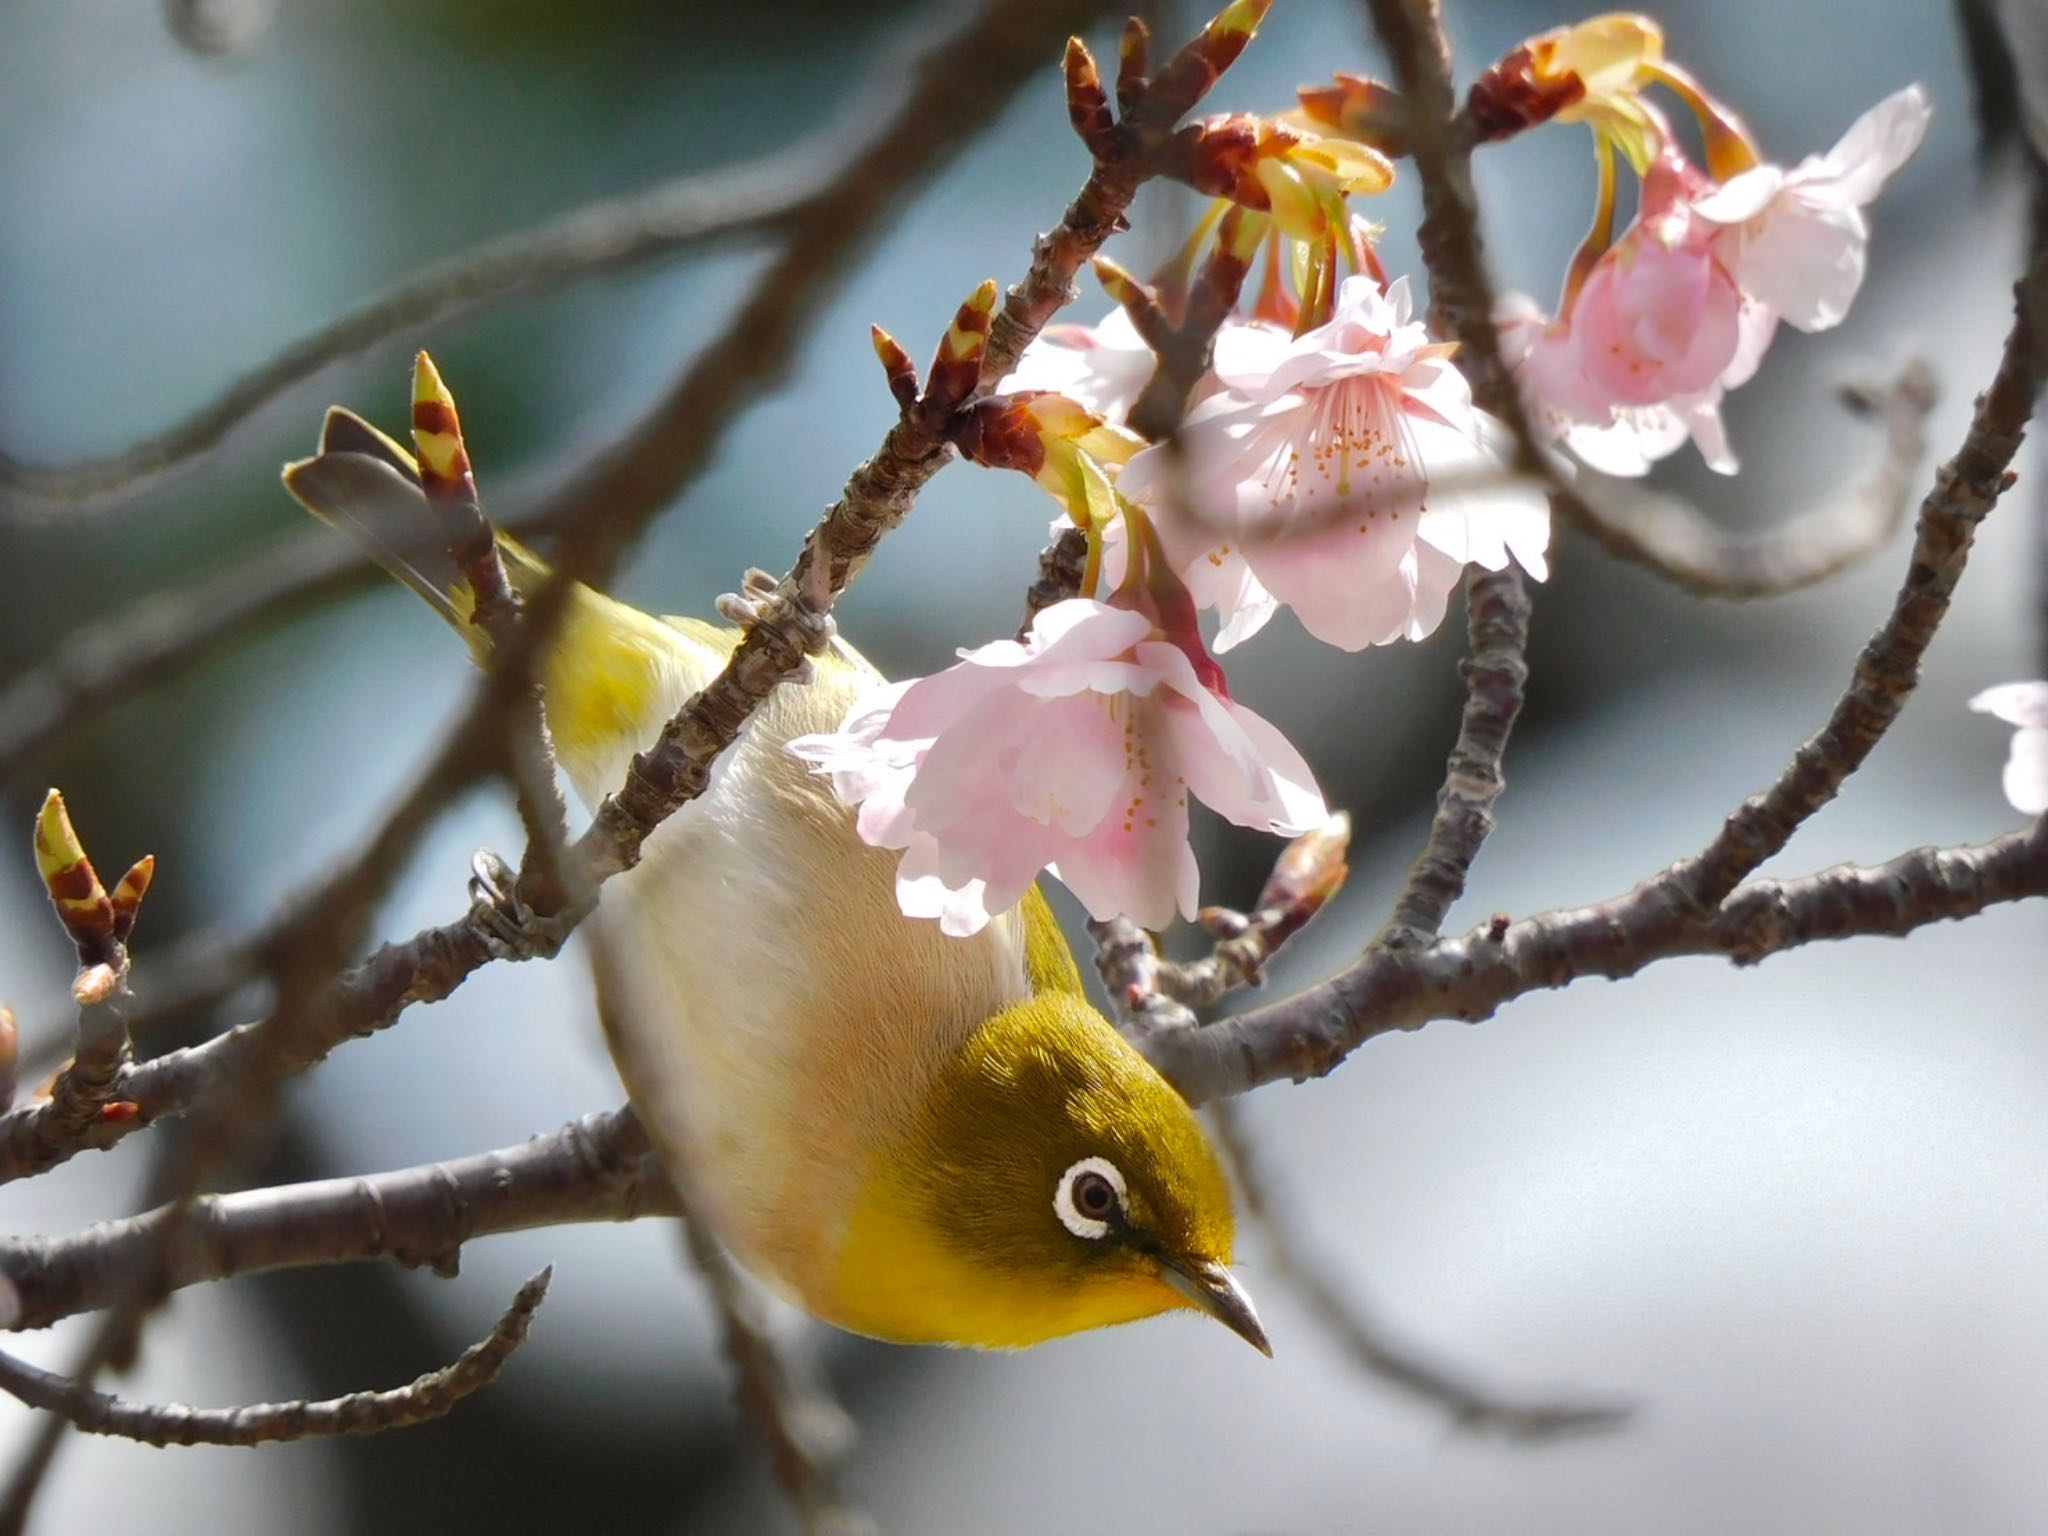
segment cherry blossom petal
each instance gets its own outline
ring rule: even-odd
[[[948,888],[936,873],[937,845],[931,837],[921,837],[905,850],[898,865],[896,891],[899,908],[907,917],[938,920],[941,931],[951,937],[970,937],[984,929],[992,916],[985,882],[973,879],[957,890]]]
[[[1704,249],[1671,250],[1647,240],[1630,251],[1619,247],[1597,264],[1580,295],[1572,320],[1579,337],[1579,355],[1587,379],[1616,405],[1654,404],[1710,386],[1735,357],[1740,337],[1740,294],[1732,279]]]
[[[1256,576],[1278,601],[1293,609],[1305,628],[1319,640],[1350,652],[1410,637],[1410,619],[1418,588],[1413,536],[1416,519],[1407,520],[1407,530],[1383,517],[1309,537],[1277,540],[1247,548],[1246,558]]]
[[[1980,692],[1968,701],[1971,710],[1987,714],[2020,728],[2048,729],[2048,681],[2026,681],[1998,685]]]
[[[1926,90],[1916,82],[1886,98],[1862,115],[1819,162],[1833,198],[1845,206],[1860,207],[1874,201],[1888,181],[1920,147],[1931,121],[1931,104]]]
[[[1968,707],[2018,727],[2002,775],[2003,792],[2014,807],[2027,815],[2048,815],[2048,681],[2027,681],[2004,684],[1987,689],[1970,698]]]
[[[2016,731],[2002,777],[2003,790],[2010,803],[2024,814],[2037,816],[2048,813],[2048,729],[2029,728]]]
[[[1009,804],[1004,794],[1005,763],[1021,749],[1040,710],[1021,707],[1014,693],[1006,688],[988,695],[943,727],[918,764],[903,800],[917,830],[936,834],[975,817],[987,818],[991,805]]]
[[[1213,344],[1212,371],[1216,379],[1226,386],[1257,384],[1267,378],[1285,355],[1292,339],[1286,329],[1263,322],[1226,321],[1219,329]]]
[[[1005,785],[1010,805],[1020,814],[1069,836],[1085,836],[1103,819],[1118,788],[1121,770],[1127,770],[1125,734],[1099,695],[1079,695],[1050,703],[1030,712],[1030,730],[1010,762]]]
[[[1148,796],[1127,820],[1114,816],[1095,836],[1064,848],[1053,870],[1096,919],[1124,915],[1146,929],[1169,927],[1176,915],[1192,918],[1198,906],[1199,871],[1188,841],[1188,814],[1185,796]]]
[[[994,393],[1042,390],[1064,395],[1097,415],[1120,423],[1156,368],[1157,359],[1138,333],[1127,312],[1119,307],[1094,326],[1061,325],[1049,327],[1026,348],[1012,372],[1001,381]]]
[[[1739,268],[1744,287],[1760,302],[1802,332],[1817,332],[1837,326],[1847,315],[1865,274],[1868,226],[1861,212],[1854,208],[1799,208],[1773,214],[1745,234]]]
[[[1760,164],[1740,173],[1694,200],[1692,206],[1694,212],[1716,224],[1740,225],[1764,213],[1771,205],[1785,185],[1787,173],[1782,167],[1771,164]]]

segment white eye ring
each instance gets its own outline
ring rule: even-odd
[[[1083,1213],[1076,1205],[1075,1186],[1086,1175],[1095,1175],[1108,1184],[1114,1194],[1118,1212],[1122,1211],[1126,1198],[1126,1185],[1120,1170],[1106,1158],[1091,1156],[1077,1161],[1063,1173],[1056,1188],[1053,1202],[1055,1211],[1063,1225],[1075,1235],[1086,1239],[1097,1240],[1107,1236],[1110,1230],[1110,1221]]]

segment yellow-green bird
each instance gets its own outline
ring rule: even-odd
[[[707,792],[656,831],[639,866],[607,886],[605,910],[651,971],[649,1020],[660,1036],[616,1053],[631,1096],[658,1139],[671,1132],[721,1235],[751,1271],[815,1316],[852,1331],[895,1341],[1009,1348],[1183,1308],[1207,1314],[1270,1354],[1252,1302],[1230,1273],[1234,1225],[1227,1180],[1190,1107],[1086,1000],[1073,956],[1039,891],[968,939],[900,914],[894,892],[895,855],[862,844],[849,811],[784,746],[795,735],[832,730],[880,675],[849,647],[818,658],[811,682],[779,687],[720,765]],[[561,764],[584,802],[594,806],[668,717],[721,669],[738,631],[688,618],[659,618],[578,587],[545,670],[546,711]],[[488,658],[452,561],[427,550],[435,527],[413,456],[355,414],[330,411],[317,456],[286,467],[284,483],[309,510],[352,535]],[[415,436],[432,472],[461,438],[445,388],[422,355],[416,395],[450,431]],[[535,556],[500,534],[499,546],[514,587],[531,592],[547,573]]]

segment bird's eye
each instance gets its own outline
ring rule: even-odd
[[[1108,1235],[1112,1222],[1123,1210],[1126,1192],[1123,1176],[1113,1163],[1101,1157],[1089,1157],[1076,1162],[1064,1172],[1055,1190],[1054,1209],[1068,1230],[1083,1238],[1099,1239]]]

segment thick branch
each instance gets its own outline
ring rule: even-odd
[[[525,1339],[533,1317],[547,1291],[551,1270],[543,1270],[525,1284],[489,1334],[447,1366],[421,1376],[407,1386],[384,1391],[360,1391],[330,1400],[269,1403],[225,1409],[198,1409],[182,1404],[137,1404],[98,1391],[0,1352],[0,1387],[26,1404],[58,1414],[80,1431],[129,1439],[160,1447],[176,1445],[246,1446],[338,1435],[368,1435],[443,1418],[463,1399],[495,1380]]]
[[[1375,944],[1412,944],[1433,939],[1464,890],[1469,870],[1495,824],[1493,805],[1506,786],[1502,763],[1509,736],[1522,708],[1528,671],[1525,659],[1531,604],[1519,571],[1511,565],[1496,573],[1473,569],[1465,583],[1470,655],[1460,666],[1466,692],[1458,736],[1448,759],[1445,779],[1424,849],[1413,865]]]
[[[463,1244],[477,1237],[544,1226],[676,1214],[677,1207],[643,1129],[630,1110],[584,1117],[555,1134],[514,1147],[392,1172],[201,1197],[170,1242],[161,1276],[165,1289],[293,1267],[385,1260],[453,1276]],[[0,1240],[0,1270],[20,1295],[19,1328],[41,1328],[67,1316],[107,1307],[117,1300],[127,1279],[161,1239],[172,1208],[163,1208],[57,1237]]]
[[[1660,960],[1687,955],[1717,955],[1745,965],[1809,943],[1871,935],[1900,936],[1931,923],[1970,917],[1994,905],[2048,894],[2048,824],[2041,824],[1976,847],[1915,850],[1876,867],[1840,866],[1799,880],[1757,880],[1739,890],[1705,922],[1686,922],[1651,882],[1608,902],[1485,927],[1420,950],[1379,949],[1325,983],[1258,1010],[1193,1029],[1155,1033],[1143,1045],[1155,1065],[1194,1103],[1241,1092],[1269,1082],[1325,1075],[1368,1038],[1442,1019],[1482,1021],[1514,997],[1588,977],[1625,978]]]

